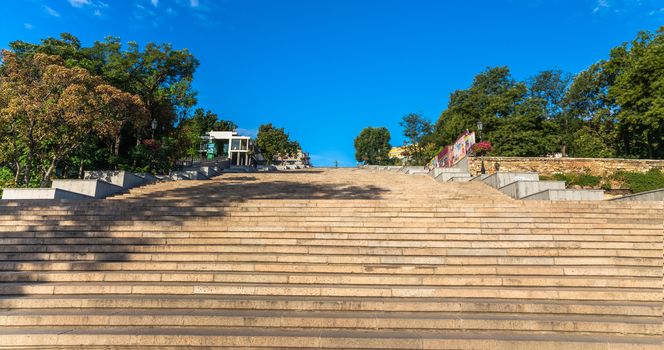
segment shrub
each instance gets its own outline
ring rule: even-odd
[[[664,173],[659,169],[652,169],[644,173],[634,172],[618,172],[614,175],[614,179],[624,182],[633,193],[637,193],[647,191],[664,188]]]
[[[566,182],[567,187],[571,186],[590,187],[594,188],[598,186],[602,178],[600,176],[596,176],[585,173],[557,173],[550,176],[540,176],[540,180],[549,180],[562,181]]]

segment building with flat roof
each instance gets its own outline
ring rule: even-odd
[[[203,157],[211,158],[214,157],[225,157],[230,160],[231,165],[243,166],[252,165],[256,162],[253,158],[254,148],[254,144],[250,137],[240,135],[235,131],[211,131],[200,137],[203,141],[199,151]]]

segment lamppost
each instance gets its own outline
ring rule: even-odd
[[[483,127],[482,121],[478,119],[476,125],[477,125],[478,135],[478,139],[480,143],[481,141],[481,134]],[[486,171],[483,158],[480,154],[481,164],[481,168],[480,170],[481,174],[485,174],[486,172]]]
[[[153,119],[151,123],[152,137],[153,140],[154,138],[154,134],[157,127],[157,123],[156,119]]]

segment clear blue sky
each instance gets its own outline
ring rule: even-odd
[[[469,86],[474,75],[489,66],[508,65],[517,79],[524,79],[544,69],[559,68],[574,74],[608,55],[609,49],[633,38],[639,30],[655,30],[664,23],[664,0],[511,0],[507,1],[385,0],[122,0],[26,0],[0,2],[0,48],[17,39],[35,42],[44,37],[70,31],[88,45],[109,35],[119,36],[124,41],[151,42],[171,42],[175,48],[189,48],[202,63],[194,79],[200,105],[240,124],[240,128],[254,132],[261,123],[270,122],[283,127],[309,151],[316,165],[331,165],[337,159],[341,165],[354,165],[353,139],[365,126],[387,126],[392,134],[392,144],[401,144],[403,140],[398,122],[404,114],[420,111],[434,122],[446,105],[450,92]]]

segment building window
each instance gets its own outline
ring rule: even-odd
[[[239,139],[233,139],[231,142],[231,150],[240,150],[241,142],[241,140]]]

